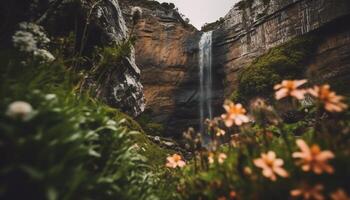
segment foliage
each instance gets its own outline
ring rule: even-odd
[[[241,71],[238,78],[238,87],[237,91],[234,91],[236,99],[232,99],[236,101],[246,102],[257,96],[268,97],[272,94],[272,86],[284,79],[290,79],[299,78],[303,76],[304,69],[303,65],[305,65],[306,60],[313,52],[317,43],[317,39],[306,36],[294,39],[280,46],[273,48],[266,54],[258,58],[249,66]]]
[[[350,176],[349,141],[350,113],[338,99],[334,104],[344,107],[341,111],[324,110],[323,103],[327,106],[327,101],[316,98],[304,120],[291,124],[284,123],[278,115],[275,109],[263,100],[257,100],[250,106],[252,122],[241,125],[237,123],[231,127],[225,126],[225,116],[211,120],[207,125],[212,141],[207,145],[208,149],[197,149],[194,158],[180,171],[178,183],[178,187],[183,199],[304,199],[308,198],[293,196],[297,194],[299,187],[301,192],[309,192],[313,195],[320,195],[320,198],[312,197],[312,199],[339,199],[333,197],[337,191],[342,191],[349,197],[350,189],[348,182]],[[273,179],[270,172],[263,173],[261,166],[261,155],[270,151],[278,157],[266,162],[264,170],[272,168],[272,173],[280,174]],[[239,119],[243,117],[238,115],[238,110],[226,108],[227,114]],[[304,140],[311,150],[304,150],[300,145],[300,140]],[[304,158],[298,160],[295,152],[303,152]],[[198,139],[189,140],[189,145],[198,143]],[[300,109],[300,104],[294,104],[291,109]],[[320,191],[311,191],[310,187],[316,186]],[[301,165],[317,166],[316,168],[311,167],[309,170]],[[224,134],[218,134],[217,130],[225,129]],[[277,170],[277,162],[281,168]],[[281,170],[285,170],[286,174],[282,174]],[[322,167],[328,165],[328,170]],[[317,167],[325,170],[318,171]],[[286,100],[293,100],[289,96]],[[194,132],[190,128],[188,132]],[[220,155],[224,155],[220,161]],[[242,109],[242,114],[246,112]],[[187,133],[184,137],[188,138]],[[278,104],[283,102],[275,102]]]
[[[123,41],[120,45],[105,46],[97,49],[95,54],[96,56],[94,59],[96,63],[94,65],[94,69],[93,67],[92,72],[93,76],[97,76],[97,81],[100,82],[101,78],[105,77],[106,73],[110,72],[112,66],[116,67],[120,66],[120,63],[122,59],[130,55],[133,41],[131,40],[125,40],[127,41]],[[118,69],[121,71],[124,69]]]
[[[56,61],[40,62],[14,49],[4,50],[0,52],[1,71],[0,78],[0,133],[0,151],[3,156],[0,167],[0,199],[21,199],[25,198],[36,199],[119,199],[173,199],[174,195],[172,185],[164,183],[168,174],[163,165],[167,152],[151,142],[142,132],[140,125],[128,116],[93,99],[84,93],[76,94],[73,86],[80,82],[80,77],[78,73],[66,66],[67,60],[58,49],[54,49]],[[8,108],[11,103],[19,100],[29,103],[33,109],[28,118],[22,120],[7,114]],[[105,58],[102,63],[114,62],[114,50],[104,48]]]
[[[154,135],[159,136],[163,135],[165,129],[163,124],[158,123],[154,122],[154,121],[151,116],[147,113],[146,112],[142,114],[137,118],[138,123],[142,126],[145,132],[150,135]]]

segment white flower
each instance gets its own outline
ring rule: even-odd
[[[17,119],[26,120],[32,114],[33,110],[32,106],[28,103],[23,101],[15,101],[9,105],[7,110],[6,115],[12,118]]]
[[[41,57],[44,61],[52,61],[55,59],[51,53],[44,49],[50,41],[50,40],[45,33],[43,27],[37,25],[32,23],[23,22],[19,24],[19,30],[13,35],[12,40],[16,48],[23,52],[34,54],[32,55],[37,56]]]
[[[54,94],[47,94],[46,96],[45,94],[45,99],[49,101],[56,99],[57,96]]]
[[[137,6],[133,7],[131,10],[131,14],[134,15],[136,14],[141,16],[143,11],[142,12],[142,8]]]
[[[29,32],[33,34],[36,40],[39,44],[44,45],[48,44],[50,41],[50,40],[45,33],[44,29],[43,27],[33,23],[23,22],[19,24],[19,26],[21,30]]]
[[[34,52],[34,56],[40,59],[45,62],[51,62],[55,60],[55,57],[48,51],[44,49],[39,49],[35,51]]]
[[[17,31],[12,38],[14,45],[17,48],[21,51],[30,53],[35,51],[36,49],[37,51],[37,43],[35,39],[33,34],[29,32],[23,31]]]
[[[140,20],[142,17],[142,9],[139,7],[134,7],[131,9],[131,13],[134,25],[137,24],[138,20]]]

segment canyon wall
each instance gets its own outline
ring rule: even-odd
[[[146,114],[151,116],[155,122],[163,124],[166,128],[165,133],[171,136],[179,136],[187,127],[198,123],[198,91],[199,87],[198,66],[198,59],[197,55],[198,49],[198,42],[201,34],[191,25],[186,23],[175,9],[165,7],[156,2],[135,1],[125,0],[121,1],[125,18],[130,20],[131,7],[138,6],[142,8],[143,16],[137,24],[135,28],[134,35],[136,39],[135,47],[136,51],[136,62],[141,70],[141,81],[144,86],[144,90],[146,101]],[[132,22],[129,20],[129,26],[132,30]]]
[[[248,66],[258,57],[268,52],[268,50],[284,43],[298,36],[309,34],[313,34],[321,38],[318,50],[313,58],[310,58],[310,71],[313,75],[322,76],[322,81],[326,81],[340,78],[349,83],[348,74],[350,67],[349,30],[350,26],[345,18],[349,19],[350,9],[350,1],[346,0],[273,0],[267,1],[256,0],[252,1],[242,1],[234,6],[230,12],[225,17],[222,23],[214,32],[214,60],[216,68],[224,68],[226,79],[225,95],[227,96],[237,88],[237,80],[240,70]]]
[[[238,74],[244,68],[248,66],[257,58],[265,54],[272,48],[285,43],[296,37],[304,35],[314,35],[320,37],[318,48],[314,55],[308,59],[307,71],[314,81],[319,82],[331,81],[339,85],[349,84],[350,68],[350,28],[348,23],[350,12],[350,2],[346,0],[331,1],[327,0],[246,0],[238,3],[231,10],[218,24],[213,33],[213,69],[214,73],[213,98],[214,116],[222,112],[221,106],[224,98],[229,96],[237,87]],[[202,33],[184,21],[174,6],[164,5],[155,2],[143,1],[120,0],[129,29],[132,29],[131,14],[131,7],[136,6],[142,7],[143,17],[137,24],[133,34],[136,38],[136,62],[141,70],[141,81],[144,86],[144,91],[146,99],[146,114],[151,116],[155,121],[161,123],[166,127],[165,136],[179,136],[189,126],[197,127],[199,120],[199,110],[198,43]]]

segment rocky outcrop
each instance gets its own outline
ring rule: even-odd
[[[254,59],[268,52],[269,49],[284,43],[297,36],[308,34],[315,34],[323,38],[318,51],[315,55],[315,58],[310,58],[310,61],[315,60],[313,65],[319,66],[324,72],[329,71],[323,76],[336,76],[334,73],[341,74],[349,70],[349,64],[348,62],[350,54],[347,46],[348,42],[349,25],[344,23],[341,31],[339,26],[330,25],[349,17],[350,11],[350,2],[347,0],[331,1],[321,0],[275,0],[265,1],[255,0],[253,1],[242,1],[234,6],[234,8],[225,16],[224,21],[214,33],[214,60],[216,68],[223,68],[225,72],[227,87],[225,87],[225,93],[227,97],[237,86],[237,80],[239,71],[243,68],[251,64]],[[328,59],[322,60],[323,56],[331,55]],[[338,51],[342,52],[342,55],[334,55]],[[322,30],[322,34],[316,34]],[[310,70],[315,72],[320,70]],[[346,76],[341,79],[345,80]],[[324,69],[327,64],[327,69]]]
[[[115,70],[111,71],[108,81],[105,81],[100,93],[103,99],[110,105],[118,108],[132,116],[137,116],[143,112],[145,108],[145,102],[143,92],[143,87],[140,81],[140,71],[135,62],[135,52],[133,47],[131,47],[131,54],[120,61],[118,68],[114,67]],[[128,30],[121,9],[117,0],[106,0],[108,1],[103,1],[99,4],[97,6],[93,23],[100,30],[101,36],[101,41],[105,41],[105,44],[119,44],[128,39]]]
[[[25,21],[35,22],[43,26],[53,40],[61,39],[64,40],[69,40],[69,48],[66,48],[67,52],[67,60],[77,60],[73,56],[80,56],[85,58],[78,64],[74,62],[74,67],[88,71],[93,67],[94,57],[96,48],[102,48],[112,45],[120,44],[127,39],[127,27],[117,0],[89,1],[63,1],[61,0],[53,1],[48,0],[36,1],[7,0],[2,2],[0,7],[1,19],[3,20],[0,41],[0,45],[1,49],[7,49],[11,47],[11,37],[20,22]],[[140,81],[140,71],[135,63],[134,52],[125,57],[118,63],[111,63],[108,67],[110,70],[108,74],[109,78],[104,81],[103,85],[97,92],[104,101],[110,105],[119,109],[133,116],[139,115],[144,109],[145,105],[142,85]],[[94,85],[96,80],[90,77],[88,82]],[[88,23],[85,21],[89,19]],[[84,35],[84,29],[86,34]]]

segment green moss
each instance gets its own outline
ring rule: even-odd
[[[146,133],[150,135],[160,136],[163,135],[165,129],[163,124],[154,122],[154,121],[150,115],[151,114],[146,113],[142,113],[137,119],[137,121],[141,126]]]
[[[280,46],[273,48],[266,54],[258,58],[249,66],[241,71],[238,78],[238,90],[232,94],[236,100],[246,102],[253,98],[258,96],[269,97],[271,96],[273,86],[284,79],[288,79],[301,78],[305,69],[304,66],[309,56],[311,56],[315,49],[317,42],[315,38],[305,36],[298,38],[296,38]]]
[[[142,124],[138,122],[128,115],[116,109],[105,106],[104,109],[106,109],[109,117],[113,118],[115,121],[119,121],[124,120],[123,125],[127,127],[131,131],[136,131],[141,134],[132,135],[132,141],[138,145],[140,154],[147,158],[147,163],[154,166],[159,166],[164,164],[164,161],[169,154],[173,153],[171,150],[163,149],[156,144],[150,141],[147,137],[146,133],[154,135],[160,134],[164,130],[164,126],[160,124],[150,122],[151,118],[147,115],[144,114],[140,117],[144,119],[141,121],[139,116],[138,120],[142,122]],[[146,124],[143,123],[147,122]]]

